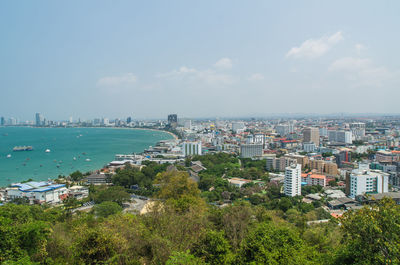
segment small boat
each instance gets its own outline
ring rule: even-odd
[[[11,154],[9,154],[5,157],[10,158],[11,158]]]
[[[46,149],[45,151],[46,153],[50,153],[52,151],[50,149]]]
[[[15,146],[13,149],[13,151],[32,151],[33,149],[33,147],[31,146]]]
[[[84,161],[90,162],[91,160],[89,158]]]
[[[43,165],[40,165],[40,167],[43,167]]]
[[[77,160],[76,157],[73,157],[73,160],[76,161]]]

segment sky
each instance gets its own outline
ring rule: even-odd
[[[399,113],[400,85],[400,15],[400,1],[319,1],[244,1],[240,0],[164,1],[115,1],[89,0],[56,1],[6,0],[0,2],[0,115],[33,121],[35,112],[41,112],[47,119],[59,120],[72,118],[91,119],[97,117],[119,118],[131,116],[135,118],[166,118],[167,114],[177,113],[179,117],[197,118],[202,117],[225,117],[266,116],[278,113]]]

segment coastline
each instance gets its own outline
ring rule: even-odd
[[[176,136],[176,135],[171,132],[164,130],[149,128],[140,128],[118,127],[45,127],[25,126],[9,126],[12,127],[20,127],[41,128],[60,128],[65,129],[69,128],[74,129],[86,129],[84,128],[93,129],[125,129],[123,130],[129,129],[147,131],[159,132],[163,132],[168,134],[176,140],[180,139]],[[7,183],[3,183],[0,187],[3,188],[7,187],[11,184],[19,181],[11,181]],[[101,169],[101,167],[96,167],[92,169],[87,172],[94,172]],[[159,139],[158,142],[164,140],[168,140],[172,138],[166,137],[160,137],[163,139]],[[26,178],[22,178],[25,180],[34,178],[31,176],[26,176]],[[54,180],[58,178],[55,177],[49,177],[48,179]],[[150,145],[141,150],[141,152],[145,152],[143,151],[150,146]],[[81,172],[85,172],[85,169],[80,169]],[[74,171],[69,172],[64,175],[68,175]],[[33,179],[36,181],[42,181],[39,179]],[[115,155],[116,153],[109,152]]]
[[[161,129],[149,128],[131,127],[121,127],[103,126],[85,126],[67,127],[47,127],[43,126],[37,127],[39,126],[34,126],[28,125],[30,126],[4,126],[7,127],[20,127],[39,128],[83,128],[81,129],[88,128],[95,128],[114,129],[125,129],[142,130],[155,131],[159,131],[164,132],[172,136],[175,140],[179,140],[179,137],[175,134],[169,131]],[[0,127],[4,127],[2,126],[0,126]]]

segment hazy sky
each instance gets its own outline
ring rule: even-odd
[[[347,112],[400,113],[400,1],[287,1],[204,1],[87,1],[21,1],[5,0],[0,2],[0,115],[33,120],[35,112],[40,112],[50,119],[109,117],[165,118],[168,113],[176,113],[183,117],[267,115],[271,113],[330,113]]]

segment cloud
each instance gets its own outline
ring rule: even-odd
[[[223,58],[219,60],[214,64],[214,67],[218,68],[216,69],[231,69],[233,65],[232,60],[229,58]]]
[[[264,76],[262,74],[258,73],[255,73],[251,75],[248,77],[249,82],[250,81],[259,81],[264,80]]]
[[[343,39],[343,36],[340,30],[334,34],[330,36],[324,36],[318,39],[309,39],[305,41],[298,47],[293,47],[289,50],[285,56],[287,58],[308,58],[310,59],[319,57],[323,55],[331,49],[335,45]]]
[[[351,81],[357,86],[381,86],[388,81],[392,80],[397,74],[391,71],[384,67],[374,65],[371,59],[365,58],[345,57],[337,60],[332,63],[329,68],[329,72],[343,73],[347,79]]]
[[[132,73],[126,73],[116,76],[109,76],[100,78],[97,83],[98,86],[118,86],[129,85],[133,84],[137,82],[137,77]]]
[[[361,52],[362,51],[366,49],[367,48],[363,45],[361,44],[357,44],[353,47],[356,49],[357,54],[360,54]]]
[[[218,72],[210,69],[202,70],[191,68],[185,67],[187,66],[183,66],[178,69],[165,73],[157,74],[156,77],[163,78],[171,80],[191,82],[196,83],[200,82],[205,83],[209,85],[226,85],[233,84],[235,81],[234,77],[231,75]]]

